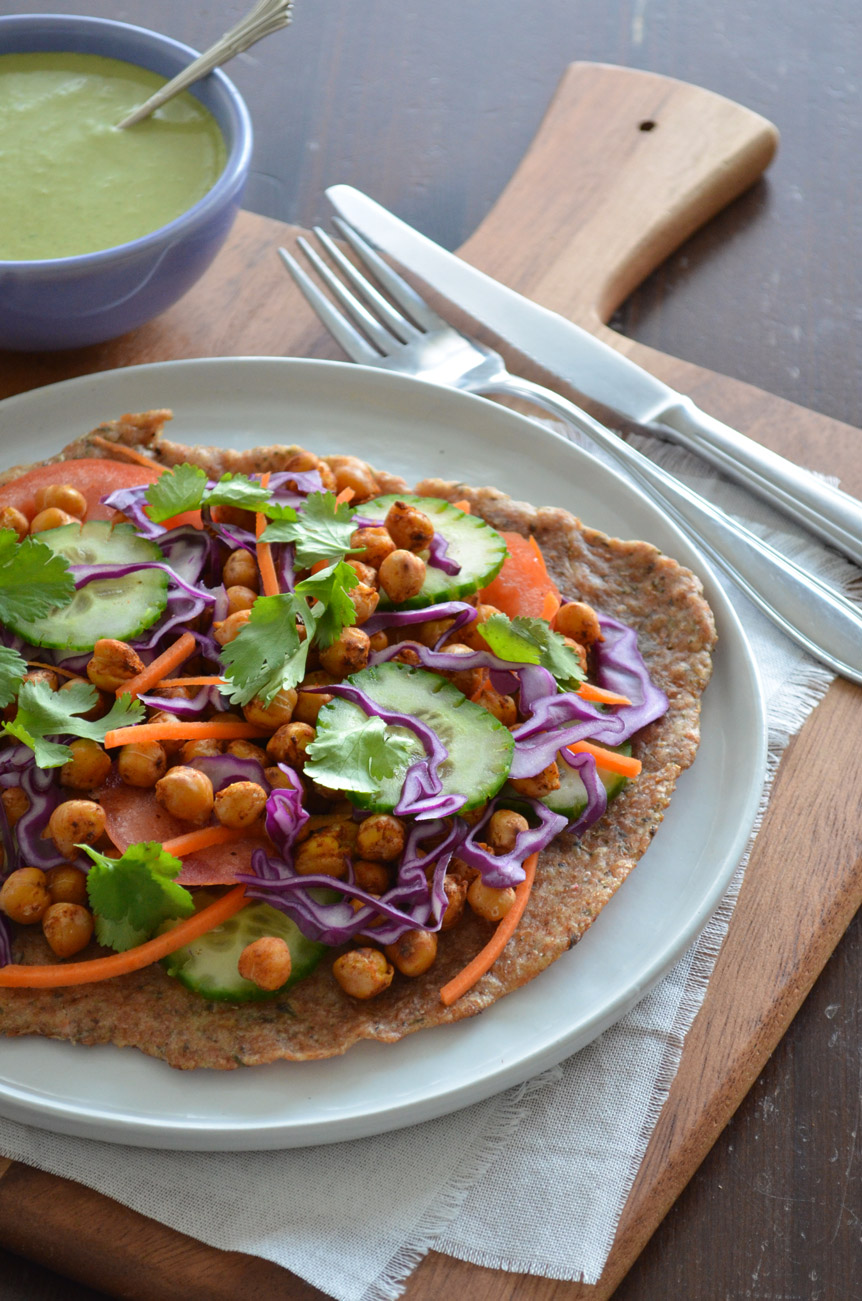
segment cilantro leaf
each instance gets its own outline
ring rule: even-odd
[[[297,595],[316,598],[319,603],[312,608],[315,620],[317,644],[325,648],[337,639],[344,627],[354,623],[356,616],[355,606],[349,592],[357,586],[358,581],[356,571],[342,559],[298,583],[295,590]]]
[[[44,739],[64,735],[87,738],[101,742],[109,730],[142,721],[145,713],[143,705],[126,694],[117,699],[107,714],[96,720],[87,720],[79,716],[92,710],[99,700],[97,689],[88,683],[75,683],[63,692],[53,692],[45,682],[26,682],[22,684],[18,696],[18,710],[14,721],[2,724],[2,731],[15,737],[34,750],[38,767],[56,767],[72,758],[70,747]]]
[[[244,624],[236,638],[223,648],[221,655],[227,681],[223,691],[230,696],[231,703],[245,705],[258,695],[267,707],[279,690],[296,686],[304,677],[308,652],[315,623],[306,602],[290,593],[259,598],[253,604],[248,622]],[[301,642],[297,627],[297,618],[305,624],[307,632],[306,639]]]
[[[168,471],[163,472],[148,489],[145,497],[148,508],[146,513],[153,522],[160,523],[186,511],[198,509],[202,503],[207,483],[207,475],[203,469],[187,463],[183,463]]]
[[[87,874],[87,893],[96,921],[96,936],[99,942],[121,952],[136,946],[151,938],[164,921],[191,916],[195,909],[192,894],[173,880],[183,868],[181,861],[164,850],[158,841],[132,844],[119,859],[111,859],[86,844],[77,846],[88,854],[94,865]]]
[[[347,711],[339,711],[337,728],[321,728],[307,750],[311,760],[306,762],[305,774],[322,785],[337,790],[351,790],[374,794],[379,790],[384,779],[392,776],[415,752],[415,746],[410,739],[375,715],[367,716],[359,709],[350,709],[350,720],[346,721]]]
[[[228,473],[220,478],[214,488],[208,490],[203,498],[206,506],[227,505],[252,511],[258,511],[269,503],[271,496],[270,490],[263,487],[259,480],[254,480],[243,474],[235,475]]]
[[[0,646],[0,707],[4,707],[12,701],[17,693],[24,675],[28,669],[26,662],[17,650],[4,646]]]
[[[477,628],[493,652],[503,659],[524,663],[539,664],[550,671],[564,690],[576,690],[585,677],[577,656],[566,644],[561,634],[554,632],[543,619],[519,616],[511,620],[503,614],[495,614]]]
[[[0,529],[0,621],[29,620],[40,618],[71,601],[75,590],[66,559],[53,551],[36,536],[29,536],[19,543],[17,532],[9,529]]]
[[[279,517],[269,524],[261,537],[264,542],[295,542],[297,565],[302,568],[309,568],[319,561],[340,559],[351,550],[350,540],[355,527],[352,519],[353,509],[346,503],[338,504],[332,492],[317,492],[309,494],[299,513],[292,511],[292,520],[285,509],[279,512]]]

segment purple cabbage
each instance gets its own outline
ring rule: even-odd
[[[461,565],[456,561],[448,556],[448,540],[441,534],[435,531],[430,544],[428,562],[431,566],[439,569],[449,575],[455,575],[461,572]]]
[[[132,562],[115,565],[106,564],[84,565],[69,565],[69,571],[74,578],[76,590],[94,581],[118,579],[139,571],[156,569],[165,572],[173,583],[188,595],[207,604],[213,604],[217,598],[211,593],[203,591],[189,584],[176,573],[171,566],[161,562],[149,561],[147,562]]]
[[[637,635],[634,629],[612,618],[602,616],[599,623],[605,640],[595,644],[593,651],[596,659],[598,685],[627,696],[632,705],[616,707],[616,717],[623,721],[623,732],[619,734],[606,727],[594,733],[592,738],[601,744],[618,745],[667,712],[669,698],[652,681],[637,644]],[[603,715],[603,723],[607,723],[612,715]]]
[[[272,790],[266,805],[265,823],[268,836],[285,861],[292,866],[292,848],[297,835],[310,816],[302,805],[303,786],[300,777],[294,770],[284,763],[278,763],[278,767],[288,778],[291,783],[291,788],[276,788]]]
[[[545,848],[557,834],[567,826],[567,819],[562,815],[554,812],[541,802],[533,799],[525,800],[539,825],[518,833],[513,849],[507,853],[498,855],[480,845],[481,835],[497,808],[510,805],[511,797],[499,796],[489,803],[481,819],[470,830],[458,847],[458,856],[463,862],[479,871],[485,884],[494,888],[505,888],[516,885],[525,879],[523,861],[531,854]]]
[[[467,624],[476,621],[476,611],[474,607],[465,602],[452,600],[420,609],[402,610],[378,610],[362,624],[363,631],[372,636],[379,631],[452,618],[454,623],[439,639],[437,645]]]
[[[138,699],[149,708],[168,712],[179,719],[193,720],[198,719],[205,709],[212,707],[218,709],[222,708],[224,698],[217,685],[202,685],[192,698],[162,696],[157,693],[141,693]]]
[[[607,791],[598,774],[595,758],[589,753],[575,754],[563,748],[559,755],[567,765],[576,770],[584,785],[587,795],[587,804],[582,814],[568,829],[575,835],[579,835],[605,814],[607,807]]]
[[[155,539],[166,532],[164,525],[155,523],[145,514],[146,494],[152,484],[144,484],[117,490],[101,498],[102,504],[120,512],[130,520],[141,535],[150,539]]]
[[[269,795],[271,791],[270,785],[264,774],[262,763],[253,758],[240,757],[227,752],[219,755],[197,756],[187,766],[197,769],[205,774],[210,779],[215,794],[235,782],[250,781],[259,784]]]

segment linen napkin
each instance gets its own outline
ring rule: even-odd
[[[269,1153],[188,1153],[124,1147],[54,1134],[0,1119],[0,1153],[79,1181],[209,1244],[268,1257],[340,1301],[379,1301],[401,1295],[410,1273],[430,1247],[484,1266],[590,1283],[599,1278],[625,1201],[678,1065],[686,1033],[699,1009],[742,882],[747,852],[720,906],[696,942],[663,980],[622,1020],[562,1065],[517,1089],[433,1121],[377,1137],[334,1145]],[[763,679],[769,722],[769,773],[760,815],[782,750],[828,687],[832,676],[781,635],[744,597],[727,587],[749,635]],[[791,525],[679,449],[648,443],[643,448],[710,498],[847,591],[857,570],[801,535],[793,535]]]

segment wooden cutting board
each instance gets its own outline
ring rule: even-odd
[[[466,258],[507,283],[595,331],[723,419],[803,464],[840,476],[846,489],[862,495],[860,435],[856,430],[709,371],[660,354],[612,334],[604,325],[617,305],[691,232],[755,181],[772,157],[777,133],[765,120],[713,94],[654,75],[598,65],[572,65],[527,156],[497,205],[462,250]],[[862,723],[862,691],[837,681],[785,754],[734,917],[704,1004],[687,1039],[681,1065],[630,1197],[603,1278],[595,1288],[496,1274],[431,1253],[412,1278],[406,1295],[416,1301],[459,1293],[469,1301],[507,1297],[601,1301],[611,1294],[753,1083],[862,900],[862,873],[856,812],[862,804],[862,757],[854,740]],[[75,1184],[0,1160],[0,1244],[116,1296],[147,1298],[234,1298],[258,1290],[271,1297],[304,1298],[323,1295],[270,1263],[205,1247]],[[202,282],[176,307],[156,322],[106,346],[48,356],[0,356],[0,396],[96,370],[166,359],[218,355],[340,355],[274,261],[273,246],[293,238],[289,227],[243,213],[228,244]],[[511,353],[511,365],[542,378]],[[840,785],[827,777],[840,770]]]

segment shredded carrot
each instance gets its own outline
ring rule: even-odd
[[[81,675],[54,665],[37,661],[27,661],[28,668],[41,668],[68,678],[79,678]]]
[[[152,964],[226,921],[246,905],[245,886],[239,885],[214,902],[168,931],[132,949],[105,957],[80,962],[43,965],[10,964],[0,967],[0,987],[54,988],[98,982],[139,970]]]
[[[336,506],[345,503],[349,503],[355,496],[355,490],[348,486],[340,490],[336,496]]]
[[[567,749],[573,753],[587,753],[593,755],[596,761],[597,767],[610,771],[629,778],[638,776],[643,768],[640,759],[611,751],[587,741],[581,741],[568,744]]]
[[[593,702],[614,705],[631,705],[631,700],[624,695],[583,682],[579,687],[576,693],[580,698]]]
[[[551,624],[561,605],[561,601],[558,592],[549,589],[544,595],[541,616],[542,619]]]
[[[316,574],[329,567],[332,562],[327,559],[321,559],[313,564],[310,571],[312,574]]]
[[[262,589],[265,596],[279,595],[279,586],[270,545],[259,541],[267,525],[266,516],[258,512],[255,517],[255,533],[258,540],[256,547],[257,560],[261,576]],[[261,477],[261,487],[268,487],[270,476],[270,472],[265,472]]]
[[[249,837],[248,829],[238,829],[221,826],[212,826],[180,835],[163,843],[162,848],[169,853],[180,858],[200,851],[215,845],[227,843]]]
[[[90,443],[137,464],[144,466],[151,470],[161,468],[155,461],[134,449],[122,444],[112,442],[92,433],[87,440]]]
[[[173,722],[148,723],[118,728],[107,732],[103,744],[107,749],[132,743],[168,740],[189,740],[212,739],[227,740],[269,737],[271,733],[244,721],[219,721],[214,719],[207,722],[187,722],[180,720]]]
[[[226,680],[222,677],[215,675],[209,676],[193,676],[177,678],[162,678],[158,684],[160,688],[212,685],[223,685]]]
[[[456,508],[461,510],[468,514],[471,514],[471,505],[469,501],[463,500],[452,503]]]
[[[492,937],[480,952],[454,977],[440,991],[441,1000],[445,1006],[450,1006],[459,1000],[491,967],[500,955],[514,932],[526,907],[535,877],[538,854],[533,852],[524,862],[525,878],[515,889],[515,900],[511,908],[498,925]]]
[[[117,696],[128,693],[133,699],[160,683],[163,677],[192,655],[196,647],[196,641],[191,633],[185,632],[166,650],[134,677],[117,687],[115,692]]]

